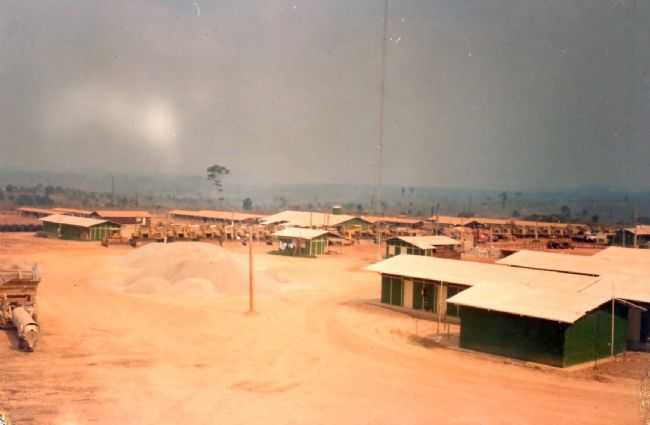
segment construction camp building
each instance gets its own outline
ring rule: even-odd
[[[237,212],[233,211],[201,210],[196,211],[192,210],[170,210],[168,214],[170,218],[176,221],[186,221],[190,222],[201,223],[242,224],[250,225],[260,223],[258,222],[265,217],[263,215]]]
[[[51,209],[54,214],[66,215],[71,216],[82,217],[91,218],[93,211],[74,208],[57,207]]]
[[[93,218],[106,220],[118,224],[141,224],[145,225],[151,220],[151,215],[149,212],[140,210],[97,210],[93,211],[70,208],[58,208],[46,209],[26,207],[21,207],[17,209],[19,215],[41,218],[53,215],[63,215],[87,218]]]
[[[624,247],[645,248],[650,248],[650,225],[635,225],[637,226],[617,230],[612,236],[612,244]]]
[[[460,347],[469,349],[562,367],[594,360],[622,352],[629,348],[648,349],[650,297],[650,258],[637,252],[628,254],[609,249],[591,257],[525,251],[500,260],[500,264],[477,263],[413,255],[398,255],[372,265],[367,269],[381,274],[381,303],[407,311],[427,312],[435,319],[452,321],[460,319]]]
[[[28,217],[39,218],[46,217],[57,213],[49,209],[38,208],[28,207],[20,207],[15,210],[19,213],[18,214],[24,217]]]
[[[121,229],[118,224],[105,220],[64,215],[57,214],[41,218],[43,225],[42,231],[45,236],[58,238],[61,239],[87,241],[101,241],[115,230]]]
[[[262,219],[262,223],[268,226],[277,227],[281,226],[320,229],[330,229],[335,231],[340,234],[346,234],[352,231],[361,231],[366,229],[373,224],[361,217],[354,216],[343,214],[332,214],[316,212],[294,211],[288,210],[272,215],[268,216]]]
[[[416,236],[412,237],[404,236],[392,237],[386,240],[386,245],[385,256],[386,258],[396,255],[404,254],[413,255],[418,255],[460,259],[461,257],[461,242],[452,238],[445,236]]]
[[[473,229],[477,231],[482,230],[492,234],[495,238],[503,239],[520,238],[570,238],[577,235],[583,234],[589,231],[589,226],[582,224],[550,222],[497,218],[473,217],[432,216],[430,219],[437,234],[446,229],[457,227],[463,227]]]
[[[97,210],[92,212],[91,217],[110,221],[119,224],[135,224],[146,225],[150,223],[151,215],[148,211],[138,210]]]
[[[273,233],[273,237],[279,242],[278,254],[307,257],[313,257],[325,254],[329,245],[330,240],[335,239],[342,239],[339,235],[325,230],[289,227]]]

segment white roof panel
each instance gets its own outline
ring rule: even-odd
[[[104,220],[98,219],[93,219],[89,218],[55,214],[39,219],[44,222],[67,225],[86,228],[105,223],[108,221]]]
[[[317,238],[326,235],[337,236],[330,232],[323,230],[313,229],[299,228],[289,227],[274,233],[273,236],[277,237],[292,238],[309,240]]]

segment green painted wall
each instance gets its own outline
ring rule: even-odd
[[[392,256],[389,252],[389,246],[401,248],[399,253],[396,252],[395,255],[399,255],[401,253],[406,253],[410,255],[433,256],[433,249],[425,250],[421,249],[413,245],[399,239],[392,239],[387,242],[386,247],[386,258]]]
[[[438,291],[435,284],[425,280],[413,279],[413,309],[434,312],[436,312],[437,300],[437,295]]]
[[[287,255],[294,256],[298,256],[311,257],[325,254],[327,247],[327,243],[328,241],[326,235],[318,238],[310,240],[300,240],[300,248],[296,253],[295,249],[278,250],[278,252]],[[280,240],[287,242],[291,242],[295,245],[297,244],[297,240],[289,238],[283,238]]]
[[[309,242],[310,257],[311,256],[323,255],[326,251],[327,244],[327,240],[324,238],[317,238],[319,239],[314,239]]]
[[[356,226],[360,226],[362,230],[367,230],[371,225],[371,224],[359,218],[353,218],[353,219],[346,221],[342,223],[335,227],[337,227],[342,229],[346,229],[351,228]]]
[[[398,306],[403,306],[403,297],[404,287],[402,278],[394,276],[382,275],[382,279],[381,302],[387,304]]]
[[[43,222],[43,226],[42,231],[53,235],[57,235],[58,233],[58,225],[53,223],[47,222]]]
[[[70,240],[81,240],[100,241],[113,230],[119,228],[118,226],[111,224],[102,224],[88,228],[66,225],[62,225],[46,222],[43,225],[43,232],[58,236],[60,227],[60,235],[61,239]]]
[[[106,236],[110,235],[111,231],[118,229],[119,227],[117,226],[106,223],[107,224],[103,224],[91,227],[89,230],[89,240],[98,241],[103,240]]]
[[[72,240],[88,240],[88,229],[72,226],[65,225],[61,225],[61,239]]]
[[[565,333],[564,354],[564,365],[568,366],[610,356],[611,332],[611,304],[609,303],[583,317],[567,328]],[[616,354],[625,351],[628,327],[627,310],[625,306],[617,304],[615,308],[615,321],[614,346]]]
[[[611,323],[610,304],[608,303],[589,313],[573,324],[569,324],[466,307],[460,308],[461,326],[460,347],[559,367],[564,367],[610,356]],[[619,304],[616,308],[615,331],[615,353],[623,352],[626,348],[627,330],[627,308]]]
[[[460,346],[468,349],[561,367],[563,363],[563,349],[565,325],[544,320],[511,315],[467,307],[461,307],[461,327]]]

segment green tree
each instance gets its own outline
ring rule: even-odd
[[[253,206],[253,202],[252,199],[247,197],[247,198],[244,199],[242,205],[243,210],[248,210],[246,211],[252,210]]]
[[[567,218],[571,216],[571,211],[569,206],[565,205],[564,204],[561,208],[561,213],[563,217]]]
[[[512,217],[520,217],[520,212],[518,210],[514,210],[512,213]]]
[[[503,192],[499,195],[501,199],[501,203],[502,209],[505,209],[508,198],[508,196],[507,192]]]
[[[207,178],[216,188],[218,193],[221,194],[223,191],[223,178],[230,174],[230,170],[226,167],[218,164],[210,165],[206,170]],[[223,197],[219,196],[219,200],[222,201]]]

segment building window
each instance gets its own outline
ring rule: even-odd
[[[407,254],[412,255],[419,255],[423,256],[425,255],[425,251],[424,250],[419,248],[415,248],[407,247]]]
[[[416,310],[420,310],[432,312],[436,312],[437,296],[437,291],[434,283],[417,279],[413,281],[413,308]]]
[[[381,302],[387,304],[398,306],[403,306],[403,285],[402,278],[384,275],[382,275],[382,279]]]
[[[448,299],[468,288],[464,286],[452,285],[447,285],[447,299]],[[459,309],[458,305],[451,303],[447,303],[447,316],[455,317],[459,317]]]

